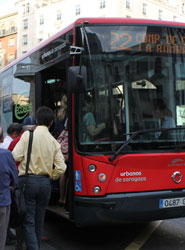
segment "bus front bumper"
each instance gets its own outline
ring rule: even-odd
[[[74,213],[73,215],[75,224],[78,226],[107,225],[111,225],[140,222],[165,219],[176,218],[185,216],[185,204],[182,206],[164,208],[160,208],[160,203],[162,199],[168,199],[185,198],[185,189],[182,190],[174,191],[169,190],[165,191],[159,191],[131,193],[113,194],[109,194],[105,196],[101,197],[94,197],[74,196]]]

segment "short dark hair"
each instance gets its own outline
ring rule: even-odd
[[[36,114],[36,118],[38,125],[43,125],[48,127],[54,119],[54,115],[52,110],[48,107],[44,106],[42,106],[38,108]]]
[[[3,130],[0,126],[0,142],[3,137]]]
[[[18,135],[19,134],[21,133],[23,128],[22,124],[18,123],[12,123],[12,125],[11,123],[7,129],[7,134],[10,135],[12,135],[15,131]]]

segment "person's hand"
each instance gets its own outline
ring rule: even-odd
[[[69,159],[68,155],[69,154],[63,154],[65,162],[68,162],[68,157]]]

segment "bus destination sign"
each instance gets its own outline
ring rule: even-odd
[[[163,34],[163,35],[155,33],[129,32],[111,32],[111,50],[117,50],[134,51],[152,53],[152,52],[156,53],[171,54],[185,54],[185,34],[184,36],[180,36],[167,34]]]

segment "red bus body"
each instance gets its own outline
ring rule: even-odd
[[[179,135],[183,129],[183,113],[185,108],[184,93],[185,88],[184,79],[185,31],[185,24],[172,22],[151,20],[114,18],[80,18],[70,26],[58,33],[6,67],[0,72],[1,80],[7,72],[12,71],[12,76],[31,83],[31,75],[35,77],[35,97],[28,102],[33,103],[33,115],[37,107],[44,104],[56,108],[53,104],[59,102],[55,98],[58,92],[52,89],[48,80],[55,79],[53,86],[57,85],[57,79],[61,80],[61,87],[68,91],[69,137],[68,189],[66,210],[61,209],[56,205],[50,205],[47,209],[66,216],[67,210],[69,219],[79,226],[85,226],[101,224],[117,224],[153,220],[183,217],[185,213],[185,151],[183,145],[184,137],[179,139]],[[94,101],[94,108],[99,102],[102,114],[107,118],[106,127],[110,126],[106,135],[94,141],[79,139],[83,137],[82,123],[83,119],[79,116],[85,111],[82,106],[85,94],[90,96]],[[173,110],[169,116],[174,118],[176,124],[172,137],[154,138],[154,132],[162,133],[159,128],[152,127],[153,131],[147,130],[148,121],[156,122],[153,112],[153,100],[159,97],[164,100],[166,105]],[[66,87],[73,83],[69,81],[68,68],[83,65],[87,70],[87,80],[84,80],[86,87],[86,91],[75,91],[75,89]],[[38,68],[26,73],[22,70],[13,72],[13,68],[30,58],[31,63],[33,55],[38,55]],[[121,130],[113,136],[113,126],[114,120],[112,113],[114,106],[114,98],[119,101],[122,110],[118,113]],[[80,53],[69,53],[70,47],[58,56],[53,53],[59,53],[60,37],[65,41],[72,41],[69,46],[82,49]],[[152,75],[160,73],[157,67],[159,61],[161,72],[167,70],[162,77]],[[138,137],[129,140],[130,136],[140,130]],[[119,153],[118,151],[124,142],[128,142]],[[6,120],[5,114],[2,110],[2,119]],[[1,94],[1,109],[4,102]],[[53,90],[53,98],[48,99]],[[98,110],[96,117],[101,116]],[[61,76],[57,69],[61,68]],[[158,79],[164,79],[159,84]],[[178,67],[182,68],[179,74]],[[55,52],[50,48],[56,48]],[[119,87],[119,93],[115,91]],[[64,75],[64,85],[62,76]],[[104,80],[104,85],[100,85]],[[4,128],[8,125],[4,123]]]

